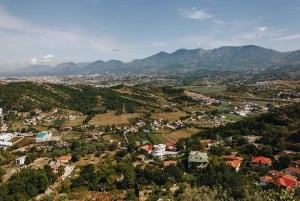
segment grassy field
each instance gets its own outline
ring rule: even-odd
[[[169,112],[157,113],[153,113],[152,116],[153,118],[158,119],[166,119],[170,121],[174,121],[180,118],[181,117],[187,115],[183,112],[181,111],[177,111],[175,112]]]
[[[121,136],[117,135],[103,135],[103,139],[106,141],[112,141],[110,140],[115,141],[123,141],[124,140]]]
[[[229,121],[237,121],[241,119],[241,117],[236,115],[230,114],[226,114],[224,115],[226,120]]]
[[[224,93],[222,92],[226,91],[226,87],[225,85],[221,85],[219,86],[190,86],[184,87],[184,89],[190,91],[198,93],[207,94],[213,94]]]
[[[73,120],[66,120],[64,124],[64,125],[69,126],[74,126],[82,124],[82,123],[86,118],[87,116],[85,115],[81,115],[83,116],[75,116],[77,117]]]
[[[67,140],[79,139],[80,137],[80,133],[74,132],[69,132],[67,133],[62,135],[64,140],[69,141]]]
[[[187,138],[191,136],[191,135],[196,133],[200,130],[196,129],[188,129],[184,128],[186,129],[177,130],[172,132],[168,134],[161,133],[153,134],[149,135],[151,139],[155,144],[171,142],[176,142],[181,138]]]
[[[127,124],[129,123],[129,119],[137,117],[140,117],[140,114],[138,113],[127,114],[115,115],[115,112],[113,111],[108,112],[103,114],[97,114],[89,123],[92,125],[99,126],[103,126],[115,124],[116,125]]]

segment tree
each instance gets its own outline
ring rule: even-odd
[[[176,181],[177,182],[181,182],[183,174],[183,172],[180,168],[173,164],[170,165],[165,167],[164,170],[165,173],[167,177],[174,177]]]

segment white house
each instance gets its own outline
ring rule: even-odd
[[[155,157],[163,157],[165,155],[166,145],[164,144],[160,144],[158,145],[154,145],[153,148],[151,155]]]
[[[15,160],[16,167],[17,166],[21,166],[25,164],[26,156],[27,155],[20,157]]]
[[[6,149],[11,146],[12,146],[12,142],[6,142],[0,141],[0,148]]]
[[[6,134],[1,134],[0,137],[0,142],[7,142],[11,140],[14,136],[14,134],[10,133],[4,133]]]

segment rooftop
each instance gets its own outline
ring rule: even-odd
[[[188,157],[189,162],[200,163],[208,163],[209,161],[208,162],[208,157],[207,153],[198,151],[191,151],[189,155],[189,159]]]

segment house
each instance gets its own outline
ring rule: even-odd
[[[0,142],[9,142],[14,136],[14,134],[10,133],[4,133],[6,134],[1,134],[0,137]]]
[[[288,174],[294,176],[300,180],[300,168],[294,167],[289,167],[285,169],[284,168],[283,173]]]
[[[188,158],[188,164],[189,168],[193,167],[200,168],[205,168],[209,163],[208,157],[207,153],[202,152],[198,151],[191,151]]]
[[[52,135],[53,134],[47,131],[43,131],[41,132],[36,136],[35,141],[38,142],[44,142],[49,141]]]
[[[11,146],[12,146],[12,142],[4,142],[0,141],[0,148],[6,149]]]
[[[282,172],[275,170],[270,170],[265,174],[274,178],[278,178],[283,176],[284,174]]]
[[[15,165],[17,166],[21,166],[25,164],[26,156],[27,155],[20,157],[15,160]]]
[[[147,152],[148,152],[149,155],[152,151],[153,147],[152,145],[145,145],[141,147],[140,148],[140,149],[145,150]]]
[[[285,175],[279,178],[277,178],[276,182],[278,186],[283,188],[287,190],[290,190],[297,186],[298,186],[297,178],[290,175]]]
[[[272,164],[272,160],[269,158],[261,156],[254,156],[256,157],[252,157],[251,164],[258,167],[270,167]]]
[[[60,162],[58,161],[51,161],[49,165],[50,165],[52,173],[58,173],[59,172]]]
[[[240,168],[241,164],[243,160],[243,159],[244,158],[233,155],[223,155],[222,158],[223,159],[225,160],[226,165],[228,165],[235,169],[236,172],[238,172]]]
[[[56,160],[59,162],[64,163],[68,163],[71,159],[72,158],[70,154],[69,155],[65,155],[61,156]]]
[[[137,158],[139,161],[145,161],[146,156],[142,154],[140,155],[138,155]]]
[[[294,160],[296,161],[292,161],[292,165],[293,167],[297,167],[298,168],[299,167],[300,169],[300,160]]]
[[[266,187],[264,186],[266,186],[274,181],[274,178],[270,176],[266,175],[265,175],[261,177],[260,178],[260,183],[259,181],[260,186]]]
[[[236,172],[238,172],[240,168],[240,166],[242,162],[241,160],[235,159],[237,160],[227,161],[226,160],[226,165],[228,165],[235,169]]]
[[[151,153],[152,156],[154,157],[158,157],[162,158],[165,154],[166,149],[166,145],[164,144],[157,144],[159,145],[154,145],[153,148],[154,148]]]
[[[164,168],[165,167],[171,165],[171,164],[176,165],[177,165],[177,161],[173,160],[166,160],[168,161],[163,161]]]

